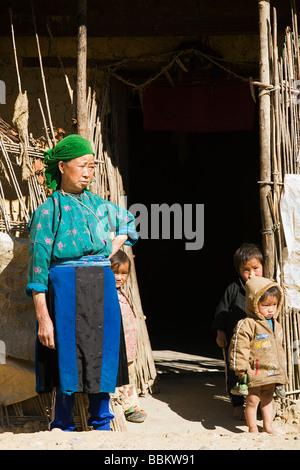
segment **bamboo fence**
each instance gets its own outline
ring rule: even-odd
[[[261,1],[260,6],[266,9],[260,18],[267,23],[267,54],[263,65],[267,68],[265,76],[269,76],[269,83],[253,83],[259,86],[259,95],[263,104],[263,97],[268,97],[263,122],[261,120],[261,133],[269,134],[269,158],[270,180],[259,181],[261,190],[265,188],[269,189],[264,193],[271,219],[271,226],[262,231],[262,235],[273,250],[270,257],[272,262],[269,268],[269,276],[279,281],[284,290],[283,273],[283,249],[286,245],[280,214],[280,201],[284,186],[284,179],[286,174],[300,174],[299,120],[300,116],[300,92],[299,88],[300,72],[300,60],[297,15],[294,1],[292,1],[292,27],[286,27],[284,43],[278,46],[277,23],[277,13],[274,7],[271,13],[268,2]],[[279,318],[283,329],[284,341],[287,363],[288,384],[287,389],[287,398],[283,400],[285,406],[299,398],[300,388],[300,360],[294,361],[299,352],[300,326],[300,312],[295,308],[291,308],[285,305],[282,310]],[[298,344],[298,352],[293,350],[293,345]],[[270,125],[263,129],[269,118]],[[261,208],[264,212],[264,203]],[[265,25],[261,24],[261,29]]]

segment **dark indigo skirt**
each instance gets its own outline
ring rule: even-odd
[[[94,393],[104,392],[115,393],[115,388],[129,383],[128,376],[128,368],[123,328],[114,274],[109,266],[93,264],[62,264],[51,266],[49,277],[49,287],[47,298],[49,313],[54,324],[56,349],[52,350],[42,345],[37,338],[36,353],[36,388],[38,393],[51,391],[55,387],[59,388],[61,392],[71,394],[75,392]]]

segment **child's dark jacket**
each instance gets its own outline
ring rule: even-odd
[[[212,328],[216,330],[220,330],[226,333],[228,340],[232,337],[234,329],[239,320],[246,317],[245,308],[245,287],[243,282],[241,278],[237,278],[237,280],[233,282],[228,286],[218,304],[215,313],[214,322],[213,320]]]

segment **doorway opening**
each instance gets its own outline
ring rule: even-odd
[[[136,106],[128,109],[128,134],[129,204],[140,203],[150,208],[151,204],[204,204],[204,246],[198,251],[186,250],[185,240],[169,239],[140,239],[134,248],[135,262],[142,304],[153,350],[167,349],[219,358],[221,353],[215,342],[215,333],[211,328],[215,308],[226,287],[234,280],[233,253],[245,241],[260,244],[260,221],[258,181],[259,177],[259,134],[256,116],[254,128],[250,131],[212,132],[206,133],[194,132],[186,133],[166,131],[144,131],[142,110]]]

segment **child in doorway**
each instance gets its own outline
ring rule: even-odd
[[[131,422],[140,423],[145,420],[145,414],[140,412],[137,393],[135,385],[135,364],[137,344],[137,326],[136,315],[132,306],[125,292],[122,288],[128,277],[130,270],[130,260],[124,251],[119,250],[110,258],[111,264],[111,268],[115,274],[116,284],[121,312],[125,338],[129,377],[129,384],[121,387],[119,389],[122,405],[126,420]]]
[[[250,276],[246,284],[246,311],[247,317],[239,321],[234,331],[229,350],[230,367],[239,378],[247,377],[248,394],[246,398],[245,414],[249,432],[253,433],[258,432],[257,421],[257,408],[260,401],[263,421],[263,431],[272,434],[277,434],[272,426],[273,416],[272,400],[275,387],[282,389],[287,382],[285,363],[285,353],[282,345],[283,339],[282,328],[276,319],[282,303],[282,291],[278,284],[263,277]]]
[[[263,276],[263,264],[264,262],[263,255],[259,247],[251,243],[243,243],[235,252],[233,261],[238,278],[228,286],[217,306],[212,327],[217,331],[216,344],[223,349],[225,362],[226,379],[227,391],[233,407],[233,419],[244,419],[244,397],[241,395],[235,395],[231,393],[231,389],[235,386],[237,380],[233,371],[229,369],[228,358],[228,349],[234,329],[239,320],[246,316],[245,309],[245,283],[248,279],[250,275]]]

